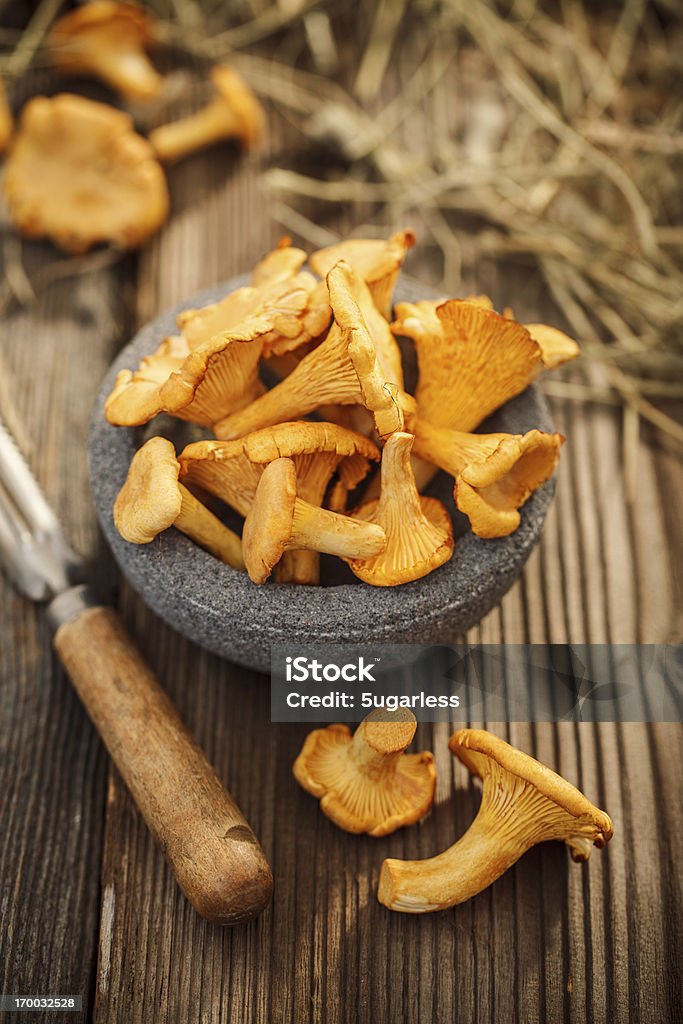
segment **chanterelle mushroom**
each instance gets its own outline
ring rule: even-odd
[[[301,421],[268,427],[235,441],[200,441],[188,445],[178,457],[181,469],[180,479],[190,485],[195,485],[224,501],[245,516],[250,510],[264,466],[281,457],[291,458],[295,466],[298,497],[315,506],[322,505],[326,487],[333,473],[338,470],[346,486],[356,486],[369,471],[370,461],[379,459],[379,453],[373,443],[363,436],[332,424],[318,422]],[[286,551],[275,570],[277,581],[316,584],[319,578],[318,555],[316,551]]]
[[[189,486],[198,487],[228,504],[242,516],[246,516],[251,507],[262,472],[262,466],[250,461],[245,452],[243,438],[235,441],[220,441],[210,440],[194,442],[186,446],[178,457],[180,468],[180,480]]]
[[[560,331],[540,325],[525,326],[498,314],[475,301],[453,299],[439,304],[435,302],[399,303],[396,308],[396,320],[392,327],[395,332],[412,338],[416,343],[419,367],[419,378],[416,396],[420,416],[434,425],[471,432],[491,413],[521,392],[545,369],[552,369],[577,356],[579,346]]]
[[[415,484],[410,461],[413,435],[406,433],[395,433],[387,440],[382,454],[381,471],[381,493],[379,498],[365,503],[353,512],[352,518],[381,526],[386,534],[387,544],[383,550],[371,558],[350,560],[349,564],[355,575],[365,582],[378,586],[393,586],[421,578],[449,560],[453,551],[452,528],[449,515],[442,503],[436,499],[419,495]]]
[[[414,754],[404,754],[415,734],[417,723],[411,711],[404,709],[390,712],[379,709],[366,716],[353,735],[347,725],[336,724],[309,733],[293,767],[293,774],[302,787],[320,800],[321,810],[339,827],[351,833],[366,833],[374,837],[384,836],[403,826],[416,823],[429,811],[434,799],[436,776],[433,754],[426,751]]]
[[[145,48],[154,38],[153,20],[142,9],[130,3],[111,2],[107,0],[91,0],[59,19],[52,28],[47,38],[47,51],[54,67],[69,74],[86,75],[102,79],[129,100],[147,100],[157,97],[162,89],[162,79],[146,56]]]
[[[114,504],[114,522],[120,534],[131,543],[140,544],[150,543],[160,533],[173,526],[185,533],[220,560],[237,569],[244,569],[240,538],[223,524],[179,482],[179,466],[172,443],[163,437],[152,437],[137,451],[131,462],[127,478]]]
[[[251,149],[259,143],[263,134],[265,121],[262,107],[242,77],[231,67],[220,65],[213,68],[211,74],[215,95],[208,105],[189,117],[156,128],[149,135],[150,141],[163,163],[173,163],[199,150],[219,142],[234,138],[238,140],[245,149]]]
[[[412,231],[405,230],[395,234],[388,239],[350,239],[312,253],[309,262],[314,271],[322,277],[326,276],[330,269],[340,261],[345,261],[355,269],[368,285],[375,305],[380,314],[388,320],[391,315],[394,286],[407,252],[415,245],[415,237]]]
[[[401,391],[404,385],[402,362],[400,349],[384,316],[377,310],[369,287],[361,275],[351,264],[341,262],[330,271],[330,294],[335,319],[341,330],[353,331],[361,320],[365,324],[374,344],[380,367],[387,379]]]
[[[131,116],[110,106],[69,94],[61,94],[52,98],[36,97],[25,104],[17,134],[7,161],[4,187],[10,218],[17,229],[29,238],[48,237],[69,253],[82,253],[98,242],[109,242],[122,247],[136,247],[157,231],[166,218],[170,204],[165,177],[147,141],[133,132]]]
[[[298,315],[305,307],[308,295],[304,286],[286,281],[239,289],[220,302],[199,310],[186,311],[178,317],[183,336],[179,339],[166,339],[153,355],[143,360],[136,371],[121,370],[105,405],[105,415],[112,425],[129,426],[143,424],[162,410],[177,417],[208,426],[232,409],[240,408],[262,392],[263,388],[258,377],[258,368],[264,336]]]
[[[537,324],[525,326],[506,316],[501,317],[493,311],[491,300],[486,296],[474,296],[465,300],[431,301],[398,304],[392,330],[415,340],[418,355],[419,379],[416,395],[420,417],[435,425],[467,432],[472,431],[492,412],[521,391],[544,370],[553,368],[578,356],[578,344],[562,332]],[[419,490],[423,490],[436,471],[415,456],[413,466]]]
[[[331,423],[300,421],[275,425],[248,435],[243,439],[245,453],[251,462],[265,465],[281,457],[291,459],[295,466],[297,497],[315,507],[322,506],[327,486],[332,476],[349,459],[353,460],[352,475],[357,484],[370,469],[370,460],[379,461],[379,452],[374,444],[364,436]],[[319,553],[314,550],[293,550],[285,551],[276,568],[275,577],[277,581],[314,585],[319,583]]]
[[[468,516],[474,533],[487,538],[506,536],[516,530],[520,522],[519,509],[535,490],[551,477],[557,465],[564,438],[560,433],[547,434],[534,429],[523,435],[466,433],[432,425],[418,418],[413,427],[415,431],[414,453],[455,477],[454,497],[459,510]]]
[[[450,750],[483,782],[482,801],[476,819],[461,839],[444,852],[430,859],[418,861],[385,860],[382,866],[378,894],[378,900],[390,909],[417,914],[443,909],[462,903],[489,886],[535,844],[549,840],[561,840],[568,844],[573,860],[588,860],[593,844],[601,848],[612,838],[613,826],[608,815],[596,807],[575,787],[550,769],[485,730],[462,729],[451,736]]]
[[[368,557],[379,552],[387,544],[384,532],[379,526],[356,522],[344,516],[313,506],[297,497],[296,469],[291,459],[280,458],[266,466],[261,477],[251,509],[246,518],[243,533],[243,549],[246,568],[252,581],[259,584],[264,583],[286,550],[297,549],[309,549],[338,556],[342,558]]]
[[[263,354],[265,358],[283,356],[323,334],[329,325],[331,314],[326,281],[316,281],[311,274],[299,271],[307,257],[304,251],[290,245],[290,239],[284,237],[277,248],[265,256],[253,270],[251,280],[252,286],[270,285],[288,280],[304,286],[308,292],[306,307],[285,331],[285,324],[279,324],[276,330],[264,337]]]
[[[324,341],[302,359],[289,376],[248,406],[214,424],[216,436],[223,439],[235,438],[271,424],[299,419],[317,408],[330,404],[362,404],[372,412],[379,435],[384,436],[403,427],[403,415],[400,390],[382,370],[372,336],[356,304],[354,314],[348,311],[353,301],[348,288],[348,268],[340,263],[330,271],[327,278],[333,312],[343,308],[342,323],[334,323]]]
[[[577,342],[562,331],[554,327],[538,323],[528,323],[524,325],[533,339],[540,347],[543,370],[552,370],[578,357],[579,349]]]

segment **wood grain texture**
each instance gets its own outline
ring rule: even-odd
[[[221,784],[206,757],[188,733],[176,709],[127,634],[113,608],[91,606],[58,627],[53,643],[84,705],[145,822],[163,852],[180,887],[193,907],[207,920],[220,925],[240,925],[260,914],[272,895],[272,875],[257,841],[239,808]]]
[[[107,758],[51,647],[51,639],[43,611],[18,596],[3,575],[0,579],[0,865],[0,986],[3,993],[43,991],[81,993],[87,1006],[93,990],[99,913],[99,887]],[[99,381],[115,351],[118,323],[125,330],[117,274],[107,269],[46,290],[32,309],[11,313],[3,319],[0,370],[4,386],[3,411],[8,397],[31,437],[30,459],[47,496],[58,512],[74,545],[96,565],[95,577],[103,590],[109,590],[112,575],[109,559],[101,545],[88,496],[86,446],[89,417]],[[32,245],[28,250],[34,269],[55,260],[56,254],[48,246]]]
[[[438,777],[435,809],[422,824],[381,840],[346,835],[333,826],[289,774],[307,729],[270,724],[268,681],[216,659],[166,628],[124,585],[119,609],[147,659],[261,840],[276,877],[273,903],[256,922],[230,932],[202,922],[183,898],[121,780],[111,768],[104,809],[105,758],[81,709],[55,665],[39,614],[15,597],[3,580],[1,596],[3,701],[2,801],[3,957],[5,992],[34,988],[95,992],[92,1018],[100,1024],[175,1024],[179,1021],[336,1024],[341,1022],[614,1024],[675,1024],[683,1001],[676,949],[681,932],[681,727],[668,725],[503,725],[479,721],[569,777],[614,818],[615,839],[587,865],[572,865],[560,844],[535,848],[489,890],[456,910],[419,919],[390,913],[374,898],[383,857],[425,857],[453,843],[477,813],[478,787],[447,751],[448,725],[420,726],[413,748],[434,750]],[[647,434],[640,443],[638,502],[627,503],[620,466],[620,420],[613,409],[556,402],[557,427],[567,434],[556,498],[540,545],[519,582],[470,637],[474,642],[655,641],[681,638],[681,582],[675,571],[683,548],[681,459]],[[119,332],[112,292],[121,279],[110,272],[51,290],[42,306],[16,318],[6,332],[19,409],[38,444],[37,469],[79,547],[93,551],[95,532],[85,493],[84,450],[87,408]],[[258,159],[238,160],[226,146],[170,170],[174,218],[138,259],[137,316],[141,322],[187,295],[251,266],[279,235],[260,187]],[[542,295],[514,278],[486,279],[485,267],[476,290],[490,289],[500,307],[511,302],[520,316],[540,313]],[[90,310],[84,330],[73,328],[74,309]],[[412,272],[429,280],[429,269],[413,260]],[[72,360],[52,359],[54,344]],[[55,367],[36,380],[35,365]],[[445,117],[447,96],[434,93]],[[283,141],[276,124],[274,146]]]

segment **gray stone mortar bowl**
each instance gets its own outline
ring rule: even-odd
[[[508,537],[489,541],[476,537],[453,504],[451,479],[440,472],[427,491],[444,501],[452,516],[457,542],[452,560],[426,577],[395,588],[373,588],[358,581],[340,560],[322,558],[321,586],[254,585],[247,576],[223,564],[172,528],[147,545],[128,544],[114,528],[112,508],[135,451],[150,436],[160,433],[174,441],[178,450],[198,435],[193,427],[164,416],[141,428],[116,428],[104,421],[104,402],[120,369],[133,369],[174,330],[178,311],[214,302],[248,280],[237,278],[204,291],[152,321],[123,349],[106,375],[94,409],[89,445],[91,483],[99,521],[119,566],[139,595],[170,625],[210,651],[254,670],[269,671],[271,644],[347,643],[351,644],[446,643],[455,641],[495,606],[517,578],[539,537],[554,490],[553,480],[539,489],[523,507],[520,528]],[[531,386],[482,425],[481,430],[523,433],[535,427],[547,431],[554,429],[547,405],[536,384]],[[405,278],[395,292],[398,302],[433,297],[427,288]],[[228,514],[225,521],[235,528],[240,521]],[[407,351],[407,378],[410,383],[410,355]]]

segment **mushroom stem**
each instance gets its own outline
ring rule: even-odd
[[[163,80],[151,63],[144,52],[111,50],[103,49],[99,57],[99,73],[116,91],[132,100],[144,102],[158,97],[163,87]]]
[[[245,570],[240,538],[230,530],[212,513],[183,485],[178,484],[181,497],[181,510],[173,525],[222,561],[236,569]]]
[[[355,762],[368,778],[377,779],[385,772],[394,772],[397,764],[414,737],[417,727],[417,721],[411,713],[402,710],[398,712],[376,712],[362,721],[354,733],[349,749],[349,759]]]
[[[236,439],[266,426],[300,419],[320,406],[330,403],[362,403],[362,396],[357,375],[347,353],[348,346],[339,330],[333,326],[325,340],[299,363],[288,377],[244,408],[231,414],[213,425],[215,436],[222,440]]]
[[[277,583],[286,583],[317,586],[320,581],[320,557],[317,551],[301,549],[285,551],[274,571],[274,578]]]
[[[386,545],[386,537],[383,529],[373,524],[363,523],[312,505],[300,499],[296,499],[289,548],[311,549],[343,558],[368,558],[380,553]]]
[[[380,471],[382,486],[377,510],[383,510],[391,508],[395,502],[395,495],[391,490],[390,485],[392,480],[412,479],[411,455],[414,439],[409,433],[396,433],[383,449]],[[401,514],[408,518],[413,515],[421,518],[422,512],[419,496],[415,487],[406,487],[402,496],[402,505]]]
[[[467,466],[473,462],[483,462],[485,457],[483,449],[485,444],[490,455],[508,441],[517,441],[510,435],[501,433],[484,435],[472,434],[443,427],[436,427],[422,419],[417,419],[414,424],[415,440],[413,450],[417,455],[455,477]],[[510,459],[506,458],[506,467],[509,468]],[[516,451],[519,446],[513,443],[513,447]]]
[[[378,900],[389,909],[416,914],[445,909],[466,901],[493,883],[526,852],[536,840],[525,841],[516,834],[509,835],[504,828],[491,819],[485,796],[476,819],[461,839],[443,853],[427,860],[407,861],[388,859],[382,864],[378,892]]]
[[[374,586],[393,586],[421,578],[449,560],[453,551],[452,528],[450,518],[444,506],[437,499],[420,497],[411,470],[411,452],[414,436],[409,433],[396,431],[388,438],[383,451],[380,470],[381,478],[381,498],[364,503],[353,512],[352,518],[381,525],[387,536],[387,546],[377,558],[351,560],[350,566],[355,575]]]
[[[173,163],[198,150],[207,147],[216,142],[239,136],[241,132],[241,123],[236,115],[231,115],[223,99],[215,99],[196,113],[178,121],[161,126],[150,132],[149,139],[157,154],[164,163]]]

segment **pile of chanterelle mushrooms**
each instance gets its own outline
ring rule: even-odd
[[[588,861],[593,845],[602,848],[614,835],[611,818],[570,783],[532,757],[485,730],[461,729],[451,736],[448,749],[482,782],[482,799],[478,814],[466,832],[450,848],[428,859],[409,861],[388,858],[382,865],[377,899],[391,910],[417,914],[446,909],[466,901],[488,887],[534,845],[551,840],[565,841],[574,861]],[[320,799],[321,810],[339,827],[349,832],[381,837],[422,820],[433,804],[437,779],[432,752],[405,754],[416,732],[417,722],[409,709],[394,711],[379,710],[368,715],[353,734],[346,725],[336,724],[310,732],[293,767],[294,776],[303,788]]]
[[[232,138],[249,150],[261,140],[265,120],[261,105],[235,69],[219,64],[211,72],[214,95],[208,104],[192,116],[154,129],[147,139],[136,133],[130,113],[68,92],[51,97],[35,96],[24,106],[16,133],[2,80],[0,84],[0,153],[10,144],[4,188],[10,221],[22,235],[32,238],[47,237],[67,252],[78,254],[103,241],[124,249],[140,245],[159,229],[169,213],[169,195],[162,164],[170,164],[202,148]],[[45,62],[62,74],[97,78],[119,94],[123,101],[139,108],[164,99],[166,81],[156,70],[145,52],[158,36],[154,20],[137,5],[106,0],[92,0],[60,18],[52,27],[45,40]]]
[[[208,428],[215,438],[190,444],[177,456],[171,441],[153,436],[136,454],[114,508],[116,526],[127,541],[145,544],[173,525],[230,566],[245,569],[257,585],[274,573],[279,583],[318,584],[320,552],[344,558],[357,578],[375,586],[394,586],[421,578],[451,559],[454,544],[450,516],[442,502],[419,493],[439,468],[453,476],[455,503],[481,538],[508,536],[520,524],[520,506],[555,471],[563,436],[533,430],[523,435],[474,433],[488,415],[520,392],[542,372],[577,356],[578,345],[562,332],[543,325],[518,323],[509,311],[499,316],[486,297],[397,304],[391,321],[393,288],[405,255],[415,240],[409,230],[385,240],[350,240],[312,254],[305,272],[306,253],[284,241],[253,270],[251,282],[210,306],[181,313],[175,335],[168,338],[134,371],[121,371],[106,402],[106,418],[116,426],[140,426],[162,412]],[[397,334],[415,340],[420,376],[414,396],[406,393]],[[241,539],[204,504],[208,495],[221,500],[245,518]],[[349,508],[349,496],[379,463],[379,470],[359,505]],[[258,373],[263,358],[279,373],[279,383],[266,391]]]

